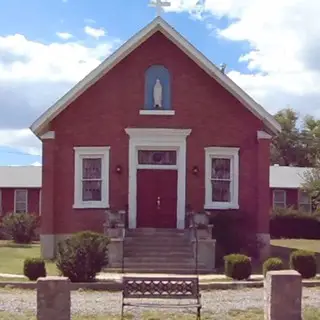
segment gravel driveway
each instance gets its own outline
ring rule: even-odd
[[[226,290],[206,291],[202,292],[202,296],[203,312],[207,312],[211,314],[222,314],[235,309],[245,310],[251,308],[263,308],[263,288],[258,289]],[[111,314],[119,314],[120,310],[121,297],[121,293],[115,293],[94,291],[88,292],[74,291],[72,294],[72,314],[92,315]],[[26,311],[36,312],[36,295],[35,291],[23,290],[16,290],[0,289],[0,311],[4,311],[12,313],[22,313]],[[303,288],[303,302],[304,306],[311,306],[320,308],[320,288]],[[128,307],[125,311],[134,314],[137,319],[141,308],[130,309]],[[188,312],[185,308],[176,312]],[[173,301],[165,301],[169,303]]]

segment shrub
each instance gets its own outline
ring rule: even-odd
[[[248,256],[240,254],[231,254],[224,257],[225,265],[225,275],[233,279],[240,280],[248,279],[250,277],[252,270],[251,260]]]
[[[46,277],[46,269],[44,260],[39,258],[28,258],[24,260],[24,275],[29,278],[29,280],[35,281],[36,280],[40,277]]]
[[[282,270],[284,269],[284,265],[283,261],[279,258],[272,257],[268,259],[263,263],[263,273],[265,277],[268,271],[277,270]]]
[[[270,226],[270,233],[272,238],[293,238],[316,239],[320,239],[320,220],[319,213],[315,212],[311,213],[301,212],[292,208],[278,208],[271,211]]]
[[[5,232],[12,238],[14,242],[24,244],[30,243],[33,239],[38,222],[38,220],[36,216],[32,214],[26,213],[11,213],[4,216],[3,221],[3,227]]]
[[[293,269],[297,271],[301,274],[302,278],[311,278],[316,276],[317,269],[317,265],[315,253],[303,250],[296,250],[291,253],[290,258],[290,265],[291,269]]]
[[[100,272],[104,266],[106,266],[108,262],[108,249],[109,239],[102,234],[87,231],[81,232],[75,234],[70,238],[60,242],[57,249],[57,260],[56,264],[58,269],[62,275],[69,278],[73,282],[91,282],[95,280],[96,274]]]

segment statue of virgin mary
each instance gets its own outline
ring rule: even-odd
[[[161,83],[159,79],[157,79],[155,84],[154,87],[153,92],[154,104],[154,108],[157,109],[162,109],[162,87]]]

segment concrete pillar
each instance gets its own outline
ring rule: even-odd
[[[41,211],[41,220],[40,233],[41,251],[42,257],[46,259],[50,259],[54,258],[55,254],[55,247],[54,224],[54,148],[55,144],[54,136],[55,138],[54,132],[48,132],[41,137],[42,141],[42,188]]]
[[[122,266],[123,252],[123,238],[111,238],[108,247],[108,266],[111,267],[117,267]]]
[[[302,320],[302,283],[301,276],[296,270],[282,270],[280,271],[271,271],[267,273],[264,284],[265,320]]]
[[[198,239],[198,264],[204,264],[207,270],[214,271],[215,267],[215,250],[216,240],[214,239]],[[196,255],[196,240],[192,240],[193,251],[194,253],[194,258]]]
[[[263,131],[257,131],[257,144],[258,142],[257,151],[257,212],[256,229],[257,237],[264,246],[260,249],[260,259],[264,260],[270,256],[270,240],[269,231],[270,209],[270,188],[269,181],[270,159],[270,143],[272,136]]]
[[[39,278],[37,282],[37,320],[71,320],[71,302],[70,285],[70,281],[68,278],[60,277],[47,277],[45,278]]]

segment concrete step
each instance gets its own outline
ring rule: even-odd
[[[126,230],[126,234],[131,235],[141,235],[139,234],[148,235],[153,235],[166,234],[181,235],[185,234],[185,230],[172,229],[158,228],[159,229],[151,228],[138,228],[136,229],[130,229]]]
[[[124,256],[129,255],[135,254],[135,253],[140,256],[152,257],[155,256],[166,256],[170,257],[171,256],[184,257],[188,256],[192,257],[193,255],[192,251],[187,249],[180,250],[176,250],[172,251],[168,249],[167,250],[154,248],[155,249],[138,248],[140,249],[134,248],[124,248]]]
[[[175,251],[183,250],[186,248],[190,249],[191,247],[191,245],[185,244],[169,243],[140,243],[133,242],[129,243],[124,243],[124,247],[127,248],[139,248],[154,249],[163,248],[167,250],[177,250]]]
[[[194,263],[194,261],[192,257],[183,257],[169,256],[155,256],[150,259],[150,257],[141,256],[129,257],[126,256],[124,259],[125,262],[148,262],[152,261],[152,263],[165,262],[187,263],[191,263],[190,262]]]
[[[144,268],[146,269],[138,268],[129,268],[125,266],[124,269],[124,273],[138,273],[136,274],[143,273],[166,274],[187,274],[189,275],[196,274],[194,268],[181,268],[177,269],[169,268],[162,269],[156,268]],[[120,267],[108,268],[104,271],[108,272],[122,272],[122,269],[120,265],[118,266]],[[198,268],[198,274],[209,274],[213,272],[205,268]]]
[[[155,257],[167,257],[186,258],[193,258],[193,255],[191,251],[169,251],[171,252],[165,251],[151,251],[141,250],[135,251],[137,250],[129,250],[125,249],[124,252],[124,256],[127,257],[141,257],[141,256],[145,257],[149,259],[153,259]]]
[[[195,266],[195,262],[193,261],[184,262],[166,261],[156,261],[158,262],[152,261],[137,261],[125,260],[125,266],[129,268],[153,268],[164,269],[168,268],[169,269],[174,268],[172,269],[187,268],[194,268]]]

